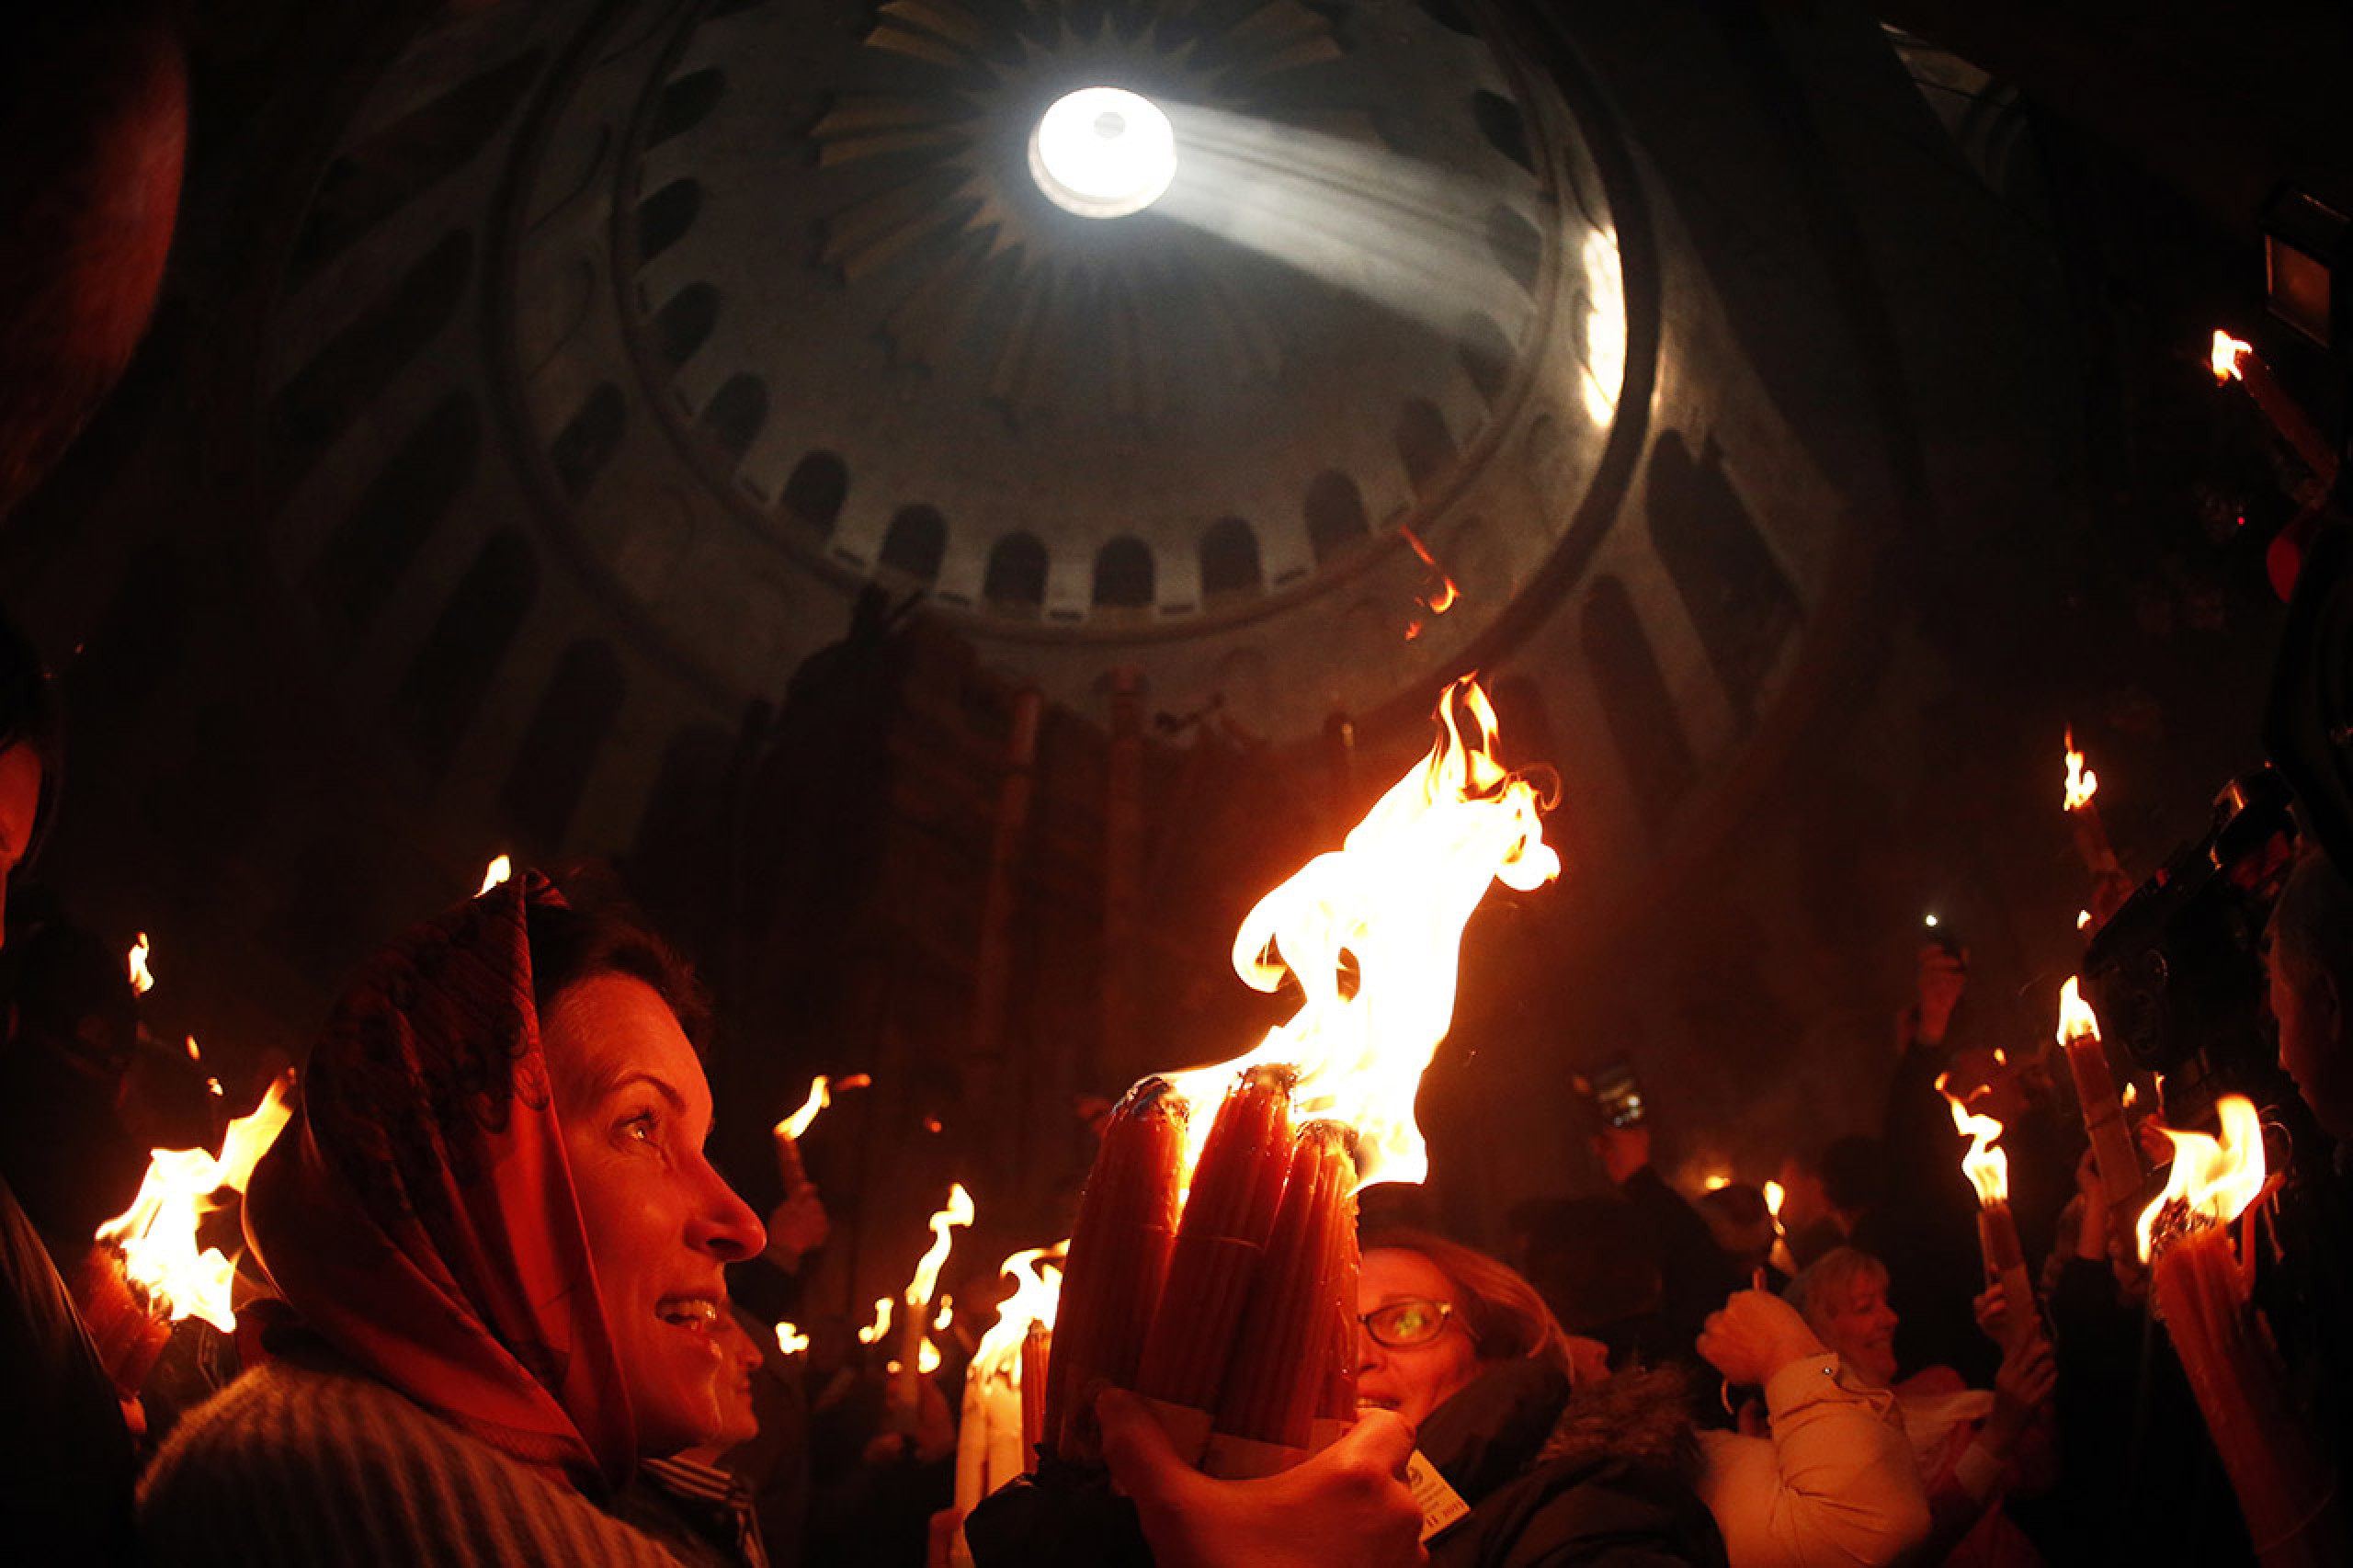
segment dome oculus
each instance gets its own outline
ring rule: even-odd
[[[1177,167],[1174,131],[1166,114],[1144,97],[1118,87],[1097,86],[1077,90],[1055,101],[1044,113],[1029,138],[1029,159],[1031,174],[1042,192],[1055,204],[1076,215],[1102,221],[1130,215],[1148,208],[1168,189]]]

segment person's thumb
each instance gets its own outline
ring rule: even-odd
[[[1358,1466],[1370,1471],[1402,1477],[1416,1439],[1415,1426],[1394,1412],[1370,1408],[1360,1413],[1358,1418],[1326,1452],[1326,1457],[1335,1463]]]
[[[1097,1397],[1094,1407],[1101,1432],[1103,1459],[1118,1489],[1139,1502],[1158,1497],[1197,1472],[1181,1460],[1156,1419],[1140,1398],[1127,1391],[1107,1387]]]

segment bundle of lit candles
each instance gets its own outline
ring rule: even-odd
[[[1237,972],[1261,991],[1295,980],[1305,997],[1298,1013],[1244,1059],[1196,1072],[1145,1079],[1126,1095],[1109,1119],[1071,1240],[1042,1419],[1043,1444],[1058,1458],[1086,1466],[1098,1459],[1092,1398],[1106,1384],[1142,1393],[1180,1451],[1214,1474],[1256,1476],[1291,1465],[1355,1420],[1356,1191],[1373,1179],[1422,1180],[1428,1162],[1412,1111],[1420,1076],[1450,1024],[1462,927],[1493,881],[1526,892],[1558,875],[1558,856],[1542,843],[1537,788],[1495,761],[1494,710],[1468,678],[1440,701],[1440,743],[1377,803],[1337,851],[1318,857],[1250,912],[1233,948]]]

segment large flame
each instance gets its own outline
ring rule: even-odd
[[[967,1375],[971,1377],[1006,1376],[1018,1384],[1021,1349],[1032,1324],[1052,1329],[1061,1296],[1060,1257],[1067,1247],[1067,1241],[1016,1254],[1004,1260],[1000,1272],[1017,1281],[1015,1292],[999,1307],[996,1320],[976,1346]]]
[[[256,1163],[291,1116],[288,1100],[295,1077],[290,1069],[274,1081],[254,1111],[229,1123],[218,1158],[201,1150],[153,1150],[142,1187],[130,1210],[98,1228],[95,1240],[121,1251],[126,1277],[140,1287],[152,1305],[176,1321],[195,1314],[225,1333],[235,1329],[230,1296],[235,1263],[215,1247],[197,1248],[199,1221],[222,1206],[214,1196],[223,1189],[242,1195]]]
[[[2218,384],[2234,379],[2244,379],[2239,361],[2242,357],[2251,352],[2251,345],[2219,329],[2214,332],[2211,350],[2210,364]]]
[[[2069,812],[2077,811],[2090,802],[2098,788],[2097,775],[2085,767],[2086,755],[2075,747],[2070,728],[2064,737],[2067,773],[2063,803],[2064,809]]]
[[[503,853],[492,858],[486,865],[483,879],[475,896],[480,897],[508,881],[512,872],[511,857]]]
[[[1991,1144],[2006,1131],[2000,1120],[1972,1111],[1947,1088],[1949,1075],[1939,1074],[1935,1086],[1948,1100],[1956,1129],[1973,1141],[1962,1159],[1962,1169],[1976,1190],[1982,1207],[2006,1200],[2006,1154]]]
[[[2219,1141],[2200,1133],[2159,1128],[2174,1144],[2175,1154],[2165,1189],[2141,1213],[2137,1227],[2139,1256],[2145,1264],[2152,1256],[2155,1233],[2160,1221],[2187,1230],[2234,1221],[2262,1194],[2268,1173],[2259,1117],[2250,1099],[2235,1095],[2223,1096],[2216,1105],[2222,1135]]]
[[[1785,1199],[1785,1190],[1782,1185],[1775,1180],[1768,1180],[1763,1184],[1762,1191],[1768,1212],[1774,1221],[1776,1229],[1779,1229],[1779,1217]]]
[[[1497,722],[1483,690],[1468,676],[1451,685],[1438,708],[1444,733],[1426,760],[1398,781],[1347,835],[1343,849],[1320,855],[1259,902],[1242,923],[1232,951],[1236,971],[1252,987],[1272,993],[1290,975],[1304,993],[1302,1007],[1247,1056],[1169,1077],[1197,1106],[1215,1106],[1240,1068],[1283,1063],[1299,1071],[1292,1108],[1297,1121],[1338,1120],[1358,1131],[1359,1186],[1380,1181],[1421,1182],[1427,1173],[1427,1149],[1413,1116],[1420,1078],[1451,1024],[1461,933],[1492,881],[1529,892],[1559,875],[1559,856],[1542,842],[1539,791],[1527,778],[1508,772],[1492,755]],[[1213,1118],[1196,1114],[1190,1126],[1189,1170]]]
[[[2078,977],[2071,976],[2065,983],[2061,993],[2057,1040],[2063,1046],[2075,1040],[2086,1039],[2097,1040],[2101,1038],[2097,1015],[2080,994]]]
[[[126,959],[128,978],[134,994],[143,995],[153,988],[154,981],[147,963],[152,950],[146,932],[136,933],[134,943],[128,951]]]

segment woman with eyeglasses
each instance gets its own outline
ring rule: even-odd
[[[1714,1523],[1693,1488],[1699,1452],[1683,1404],[1684,1379],[1671,1371],[1599,1376],[1588,1361],[1581,1374],[1572,1341],[1527,1280],[1501,1263],[1463,1245],[1425,1233],[1391,1229],[1366,1233],[1359,1280],[1359,1403],[1396,1413],[1416,1426],[1418,1451],[1468,1509],[1427,1543],[1434,1568],[1524,1568],[1557,1564],[1723,1564],[1725,1552]]]

